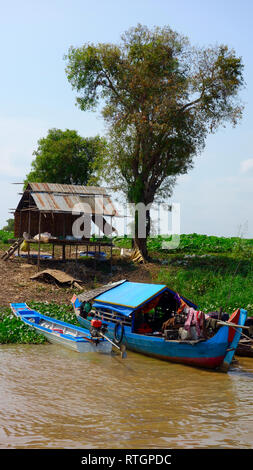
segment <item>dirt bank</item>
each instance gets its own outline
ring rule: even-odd
[[[7,306],[11,302],[46,301],[60,303],[69,303],[74,292],[81,292],[74,287],[61,287],[55,282],[51,283],[32,280],[30,278],[38,272],[36,261],[31,264],[24,259],[15,257],[7,261],[0,260],[0,306]],[[90,289],[108,282],[125,279],[142,282],[153,282],[160,267],[154,263],[150,263],[143,265],[135,265],[128,261],[122,261],[118,257],[114,257],[112,263],[112,272],[110,262],[96,262],[96,268],[95,270],[94,260],[81,260],[77,262],[71,260],[65,262],[49,260],[41,261],[40,271],[47,269],[57,269],[63,271],[81,281],[80,284],[83,290]]]

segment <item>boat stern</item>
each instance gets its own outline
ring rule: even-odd
[[[242,330],[238,325],[244,326],[247,316],[247,311],[244,309],[239,309],[233,313],[228,321],[230,321],[237,324],[237,327],[229,326],[228,327],[229,330],[228,335],[229,342],[225,357],[220,367],[221,372],[227,372],[231,364],[241,336]]]

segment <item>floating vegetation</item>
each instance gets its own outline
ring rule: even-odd
[[[45,336],[40,335],[27,326],[18,318],[13,314],[10,308],[4,307],[0,307],[0,344],[16,343],[25,344],[40,344],[46,342]],[[30,302],[29,306],[41,313],[66,322],[79,325],[74,313],[71,305],[58,305],[54,303]]]

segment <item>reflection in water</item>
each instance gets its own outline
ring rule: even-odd
[[[69,351],[53,345],[2,345],[0,349],[0,400],[1,404],[0,427],[0,448],[124,448],[128,449],[141,448],[251,448],[253,440],[253,359],[242,358],[227,375],[168,363],[129,352],[126,360],[122,361],[119,356],[101,355],[93,353],[81,354]]]

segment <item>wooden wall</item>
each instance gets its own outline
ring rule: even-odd
[[[41,213],[41,233],[45,232],[49,232],[52,236],[65,238],[67,236],[73,236],[72,229],[74,221],[80,217],[75,215],[62,213]],[[16,211],[14,215],[14,234],[15,238],[22,237],[24,232],[30,233],[31,237],[33,237],[39,233],[39,211],[30,211],[30,224],[29,221],[29,211]],[[91,216],[87,215],[84,219],[85,227],[85,238],[89,238],[91,233]],[[84,225],[81,225],[81,229],[84,229]],[[30,231],[29,228],[29,223],[30,225]]]

